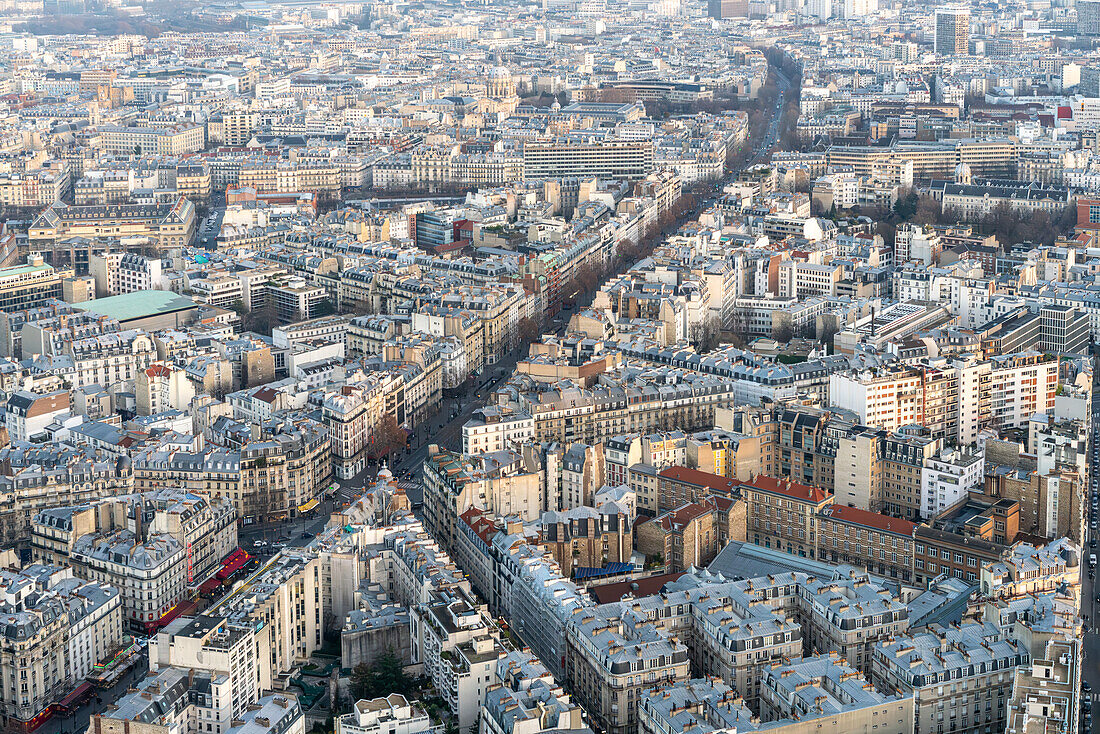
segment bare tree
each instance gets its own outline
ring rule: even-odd
[[[711,313],[705,319],[692,325],[690,329],[690,339],[698,352],[703,353],[709,352],[716,348],[720,342],[721,324],[716,314]]]
[[[391,413],[386,413],[376,427],[373,442],[375,449],[375,454],[382,456],[387,456],[394,451],[403,448],[406,444],[408,434],[398,423],[395,416]]]
[[[523,317],[517,323],[517,337],[520,345],[528,345],[538,341],[541,337],[541,330],[540,326],[536,320],[529,317]]]

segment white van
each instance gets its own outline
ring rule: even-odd
[[[1089,559],[1089,564],[1091,568],[1095,568],[1097,562],[1097,558],[1095,553],[1091,553]]]

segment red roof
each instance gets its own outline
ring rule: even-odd
[[[823,514],[838,520],[867,527],[886,532],[912,537],[916,525],[906,520],[868,511],[858,508],[834,504],[822,510]]]
[[[89,682],[85,681],[75,688],[58,703],[61,708],[68,708],[71,706],[84,695],[88,693],[92,690],[92,686]]]
[[[657,476],[675,481],[716,490],[724,494],[732,494],[734,489],[739,485],[739,481],[682,466],[671,466],[659,472]]]
[[[252,396],[256,399],[267,403],[271,403],[277,399],[279,392],[273,389],[265,386],[255,392]]]
[[[702,503],[687,503],[662,515],[655,520],[666,530],[671,530],[683,527],[691,521],[714,511],[715,507]]]
[[[485,542],[490,545],[492,544],[492,538],[496,533],[497,529],[493,522],[485,517],[485,513],[474,507],[470,507],[458,517],[473,530],[475,534]]]
[[[249,561],[249,554],[242,549],[238,548],[223,561],[223,568],[216,573],[215,578],[223,581],[244,566]]]
[[[185,616],[194,612],[198,608],[195,603],[188,601],[182,601],[172,608],[159,619],[149,625],[153,630],[162,628],[175,619],[180,616]]]
[[[760,475],[750,482],[741,485],[744,486],[801,500],[819,504],[829,497],[830,493],[823,489],[764,475]]]
[[[590,587],[589,591],[596,601],[601,604],[619,601],[629,592],[636,598],[646,597],[660,592],[664,585],[679,578],[685,572],[676,572],[609,584]]]

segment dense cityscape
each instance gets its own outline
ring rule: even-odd
[[[948,4],[884,0],[150,0],[0,0],[0,734],[1100,734],[1091,710],[1100,689],[1100,589],[1096,587],[1100,454],[1100,0],[1006,0]]]

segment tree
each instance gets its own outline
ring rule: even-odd
[[[703,320],[692,325],[690,338],[698,353],[708,353],[717,347],[720,341],[720,322],[717,316],[712,313]]]
[[[523,317],[517,323],[517,335],[520,345],[528,345],[539,341],[541,334],[541,330],[539,324],[533,319],[529,317]]]
[[[326,298],[319,302],[314,308],[315,317],[321,317],[334,315],[336,312],[336,308],[330,299]]]
[[[413,686],[413,680],[404,673],[402,664],[391,648],[380,656],[369,666],[365,664],[358,665],[353,669],[351,677],[351,690],[356,700],[387,696],[392,693],[409,691]]]
[[[274,327],[278,326],[280,322],[274,302],[266,299],[263,303],[250,311],[244,311],[242,306],[242,328],[246,331],[251,331],[263,335],[270,335]]]
[[[574,287],[582,293],[585,294],[593,292],[600,284],[600,276],[596,266],[589,262],[585,262],[578,267],[575,272],[573,278]]]
[[[834,321],[831,321],[822,328],[820,341],[827,349],[830,354],[833,352],[833,342],[834,338],[839,331],[838,327]]]
[[[781,324],[774,327],[772,331],[772,336],[777,342],[786,343],[790,341],[793,336],[793,332],[789,325],[785,324]]]
[[[925,195],[918,197],[913,217],[913,221],[922,224],[934,224],[938,223],[942,220],[943,214],[942,206],[939,201],[930,196]]]
[[[391,413],[386,413],[376,428],[374,439],[375,453],[382,456],[388,456],[392,451],[403,448],[406,444],[408,434],[398,423],[395,416]]]

